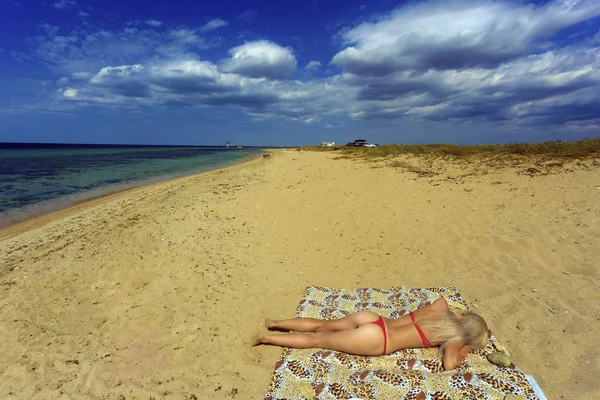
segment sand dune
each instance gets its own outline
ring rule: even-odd
[[[597,398],[599,391],[600,353],[597,337],[600,321],[599,261],[600,225],[600,179],[598,164],[591,161],[563,166],[546,175],[529,176],[526,165],[497,170],[483,165],[405,158],[390,167],[390,161],[371,163],[340,158],[332,153],[278,151],[268,160],[260,159],[219,171],[164,182],[100,199],[28,224],[10,227],[1,232],[0,312],[0,397],[15,398],[221,398],[262,399],[280,348],[247,346],[247,339],[265,317],[292,317],[304,288],[310,284],[336,287],[457,286],[510,351],[514,362],[527,373],[533,374],[549,398]],[[400,166],[436,172],[419,175]]]

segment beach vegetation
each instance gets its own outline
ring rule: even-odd
[[[456,183],[463,182],[466,177],[473,175],[484,175],[496,170],[515,167],[517,173],[532,176],[548,175],[576,168],[587,169],[600,166],[600,138],[589,139],[569,142],[561,141],[551,141],[539,143],[523,143],[466,145],[444,144],[383,145],[375,147],[341,146],[328,147],[314,146],[302,147],[301,150],[312,151],[325,151],[335,153],[334,159],[352,159],[365,161],[375,168],[386,166],[416,174],[419,178],[428,178],[441,179],[446,163],[450,161],[460,166],[463,172],[446,178]]]
[[[401,144],[379,145],[375,147],[343,146],[311,146],[301,147],[301,150],[335,152],[341,155],[369,158],[386,157],[392,157],[400,155],[426,155],[459,157],[480,156],[504,156],[508,155],[525,156],[531,155],[542,156],[578,158],[595,157],[600,156],[600,137],[574,141],[550,141],[538,143],[481,144],[477,145],[431,144]]]

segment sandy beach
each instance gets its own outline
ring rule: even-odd
[[[348,159],[333,153],[279,150],[268,160],[258,159],[225,169],[159,183],[98,199],[0,231],[0,371],[0,398],[31,399],[178,399],[263,398],[281,348],[248,346],[249,337],[259,329],[265,317],[292,317],[305,286],[320,285],[340,288],[405,286],[410,287],[457,286],[476,312],[485,317],[494,335],[510,350],[512,361],[526,373],[534,376],[549,399],[599,399],[600,350],[597,333],[600,328],[599,251],[600,237],[600,164],[594,159],[541,171],[526,164],[498,169],[480,165],[409,157],[375,162]]]

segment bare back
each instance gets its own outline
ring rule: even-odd
[[[424,347],[418,332],[408,314],[407,314],[396,320],[384,318],[388,332],[388,353],[401,349],[412,348],[417,348]],[[449,310],[446,300],[440,298],[428,305],[414,311],[413,315],[417,324],[422,320],[440,315],[440,313]],[[426,337],[431,336],[431,332],[423,328],[423,332]],[[432,345],[436,346],[440,344],[433,342]]]

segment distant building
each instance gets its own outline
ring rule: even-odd
[[[322,142],[321,145],[322,146],[330,147],[335,146],[335,142]]]

